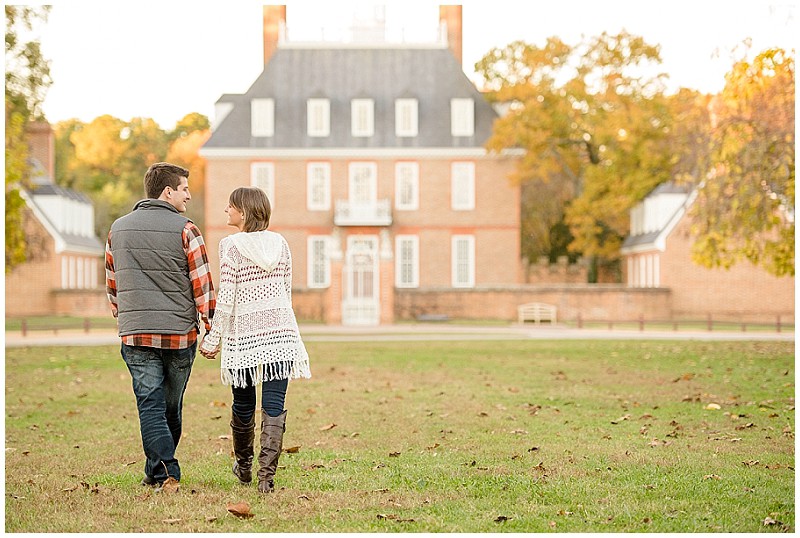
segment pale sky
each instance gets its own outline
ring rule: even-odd
[[[224,93],[244,93],[263,70],[261,2],[251,0],[194,2],[181,1],[97,2],[56,0],[47,23],[38,31],[44,55],[51,60],[52,83],[43,108],[50,123],[73,118],[88,122],[105,113],[127,121],[134,117],[153,117],[163,129],[171,129],[186,113],[199,112],[213,120],[214,102]],[[687,87],[717,93],[724,86],[724,76],[733,64],[731,51],[746,38],[752,38],[752,49],[757,52],[772,46],[797,48],[797,3],[766,0],[683,0],[661,1],[639,0],[491,0],[463,0],[463,70],[470,79],[477,80],[473,65],[489,50],[520,39],[541,46],[550,35],[575,45],[582,36],[595,36],[605,31],[613,35],[623,29],[661,46],[662,70],[670,75],[668,88]],[[328,41],[346,35],[355,18],[365,18],[376,2],[320,1],[287,1],[287,26],[290,40],[318,40],[322,34]],[[438,23],[438,2],[392,1],[383,3],[389,37],[403,35],[410,41],[433,41]]]

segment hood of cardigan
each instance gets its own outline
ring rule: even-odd
[[[273,270],[278,264],[281,258],[283,247],[282,235],[266,230],[257,232],[240,232],[229,236],[240,253],[254,263],[268,272]]]

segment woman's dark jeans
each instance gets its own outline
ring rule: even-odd
[[[268,416],[277,417],[283,412],[284,408],[285,398],[288,386],[288,379],[274,380],[262,382],[262,407]],[[247,374],[247,386],[242,388],[232,387],[233,402],[232,407],[232,412],[238,416],[242,422],[249,423],[255,413],[256,407],[256,387],[251,376]]]
[[[160,483],[170,477],[180,480],[181,475],[179,463],[175,456],[175,451],[181,436],[183,396],[189,379],[196,351],[196,343],[188,348],[174,350],[135,346],[122,345],[121,354],[131,374],[133,390],[136,397],[143,448],[146,458],[144,474]]]

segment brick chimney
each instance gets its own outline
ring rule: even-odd
[[[446,25],[448,44],[450,48],[460,64],[462,63],[462,5],[439,5],[439,20]]]
[[[263,8],[263,35],[264,65],[266,65],[276,49],[281,39],[281,35],[286,22],[286,5],[265,5]]]
[[[48,122],[40,121],[27,123],[26,130],[28,135],[29,147],[29,157],[38,161],[42,166],[51,180],[55,177],[54,167],[55,163],[55,140],[54,133],[51,126]]]

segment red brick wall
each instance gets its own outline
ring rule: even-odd
[[[25,208],[23,219],[28,246],[28,261],[16,267],[9,273],[5,274],[5,307],[7,316],[40,315],[53,314],[53,308],[51,290],[60,285],[61,272],[60,257],[54,253],[55,248],[54,241],[45,229],[34,217],[31,211]]]
[[[531,302],[541,302],[557,306],[557,318],[562,321],[575,320],[579,314],[584,321],[594,320],[633,321],[642,316],[647,320],[670,320],[670,291],[663,289],[640,289],[619,285],[576,284],[572,285],[521,285],[457,291],[445,290],[396,290],[395,301],[396,319],[412,320],[423,314],[437,314],[456,319],[486,319],[517,320],[517,306]]]
[[[56,289],[52,293],[54,307],[52,313],[82,317],[101,317],[105,316],[112,317],[110,306],[104,289]]]
[[[694,263],[691,259],[691,245],[693,240],[689,232],[689,219],[684,219],[667,239],[666,252],[661,253],[661,285],[672,289],[674,317],[703,318],[708,314],[719,319],[727,318],[745,321],[774,320],[778,314],[785,320],[794,320],[795,286],[793,277],[778,278],[744,260],[727,270],[722,268],[708,269]]]

